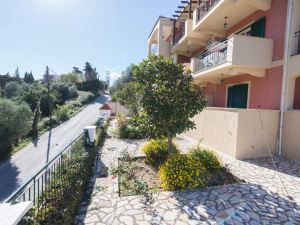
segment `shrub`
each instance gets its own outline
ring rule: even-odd
[[[59,173],[51,173],[51,180],[44,191],[43,197],[37,199],[40,203],[40,205],[45,204],[41,210],[34,212],[34,219],[38,221],[38,223],[46,225],[59,224],[69,225],[74,223],[75,216],[78,209],[91,175],[93,164],[96,156],[97,146],[86,146],[82,140],[78,140],[71,149],[71,155],[66,155],[62,158],[64,166],[56,168]],[[100,129],[97,134],[98,140],[97,145],[100,145],[104,138],[105,130]],[[55,202],[55,205],[50,203]]]
[[[69,107],[67,105],[63,105],[61,106],[57,106],[56,114],[60,121],[65,121],[69,119]]]
[[[145,144],[142,150],[146,155],[146,162],[154,166],[159,166],[163,163],[164,163],[167,158],[169,157],[168,144],[167,140],[164,139],[160,140],[151,140]],[[178,153],[179,152],[175,145],[173,143],[173,150],[174,153]]]
[[[87,96],[82,97],[81,100],[81,104],[85,105],[91,103],[89,102],[93,102],[97,97],[97,95],[95,95],[89,92],[87,95]]]
[[[206,170],[203,164],[198,160],[190,155],[180,154],[174,154],[164,162],[164,163],[159,169],[159,176],[162,182],[162,188],[169,191],[178,190],[190,189],[202,187],[206,184]]]
[[[213,171],[221,169],[221,163],[215,154],[211,151],[199,148],[200,147],[197,147],[190,152],[191,156],[192,157],[196,159],[194,160],[199,160],[204,166],[208,171]]]
[[[145,134],[132,118],[131,119],[127,119],[126,115],[121,113],[117,115],[117,129],[116,129],[111,130],[111,133],[115,136],[122,139],[122,138],[127,139],[140,139],[144,138],[144,134]]]
[[[125,114],[118,114],[117,117],[117,123],[119,135],[120,138],[126,138],[127,136],[127,130],[128,122],[127,118]]]
[[[59,124],[59,120],[56,116],[52,116],[52,119],[50,123],[50,118],[44,118],[43,121],[43,128],[50,128],[52,125],[52,127],[57,125]]]

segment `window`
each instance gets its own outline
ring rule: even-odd
[[[238,35],[251,36],[251,26],[248,27],[237,33]]]
[[[247,83],[243,83],[245,84],[240,84],[228,86],[227,93],[227,107],[230,108],[247,108],[248,104],[248,94],[249,84]]]
[[[237,33],[239,35],[251,36],[256,37],[265,37],[265,17],[262,18],[256,21],[249,26],[242,30]]]

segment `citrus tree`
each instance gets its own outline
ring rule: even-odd
[[[186,130],[195,128],[195,123],[190,119],[203,110],[206,104],[206,100],[199,86],[192,83],[193,79],[189,71],[186,71],[181,64],[175,64],[169,59],[157,56],[151,56],[150,58],[143,61],[137,66],[133,66],[133,73],[135,82],[137,83],[139,87],[140,103],[141,109],[138,115],[138,119],[143,129],[147,132],[147,136],[151,138],[167,138],[169,151],[172,152],[172,138]]]

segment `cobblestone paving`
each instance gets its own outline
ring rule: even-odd
[[[108,138],[105,142],[102,152],[94,171],[94,175],[91,180],[90,187],[87,194],[91,194],[90,202],[87,195],[86,200],[82,202],[75,223],[79,225],[85,224],[98,225],[136,224],[140,225],[147,224],[173,224],[177,225],[190,224],[248,224],[252,225],[267,224],[283,224],[287,225],[296,224],[300,224],[300,164],[290,161],[286,161],[275,158],[275,162],[281,172],[279,178],[272,168],[271,161],[267,158],[243,161],[239,161],[222,155],[223,161],[235,175],[245,180],[244,184],[227,185],[182,192],[162,192],[156,195],[152,204],[147,204],[142,196],[118,197],[118,187],[117,178],[110,176],[101,178],[102,173],[111,165],[117,163],[117,159],[123,149],[127,149],[131,154],[140,155],[139,148],[143,143],[143,141],[127,141]],[[192,144],[187,141],[180,139],[176,142],[181,148],[186,149]],[[280,178],[286,186],[287,191],[291,198],[286,197],[284,188],[281,186]]]

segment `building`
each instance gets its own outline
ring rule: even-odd
[[[300,160],[300,140],[299,136],[300,118],[300,94],[300,0],[190,0],[183,6],[174,19],[159,17],[149,37],[148,44],[148,54],[156,54],[172,58],[174,62],[184,64],[186,68],[190,70],[195,80],[200,81],[208,100],[208,107],[201,113],[194,118],[198,129],[188,131],[184,135],[209,147],[240,159],[267,155],[271,152],[281,154],[289,158]]]

